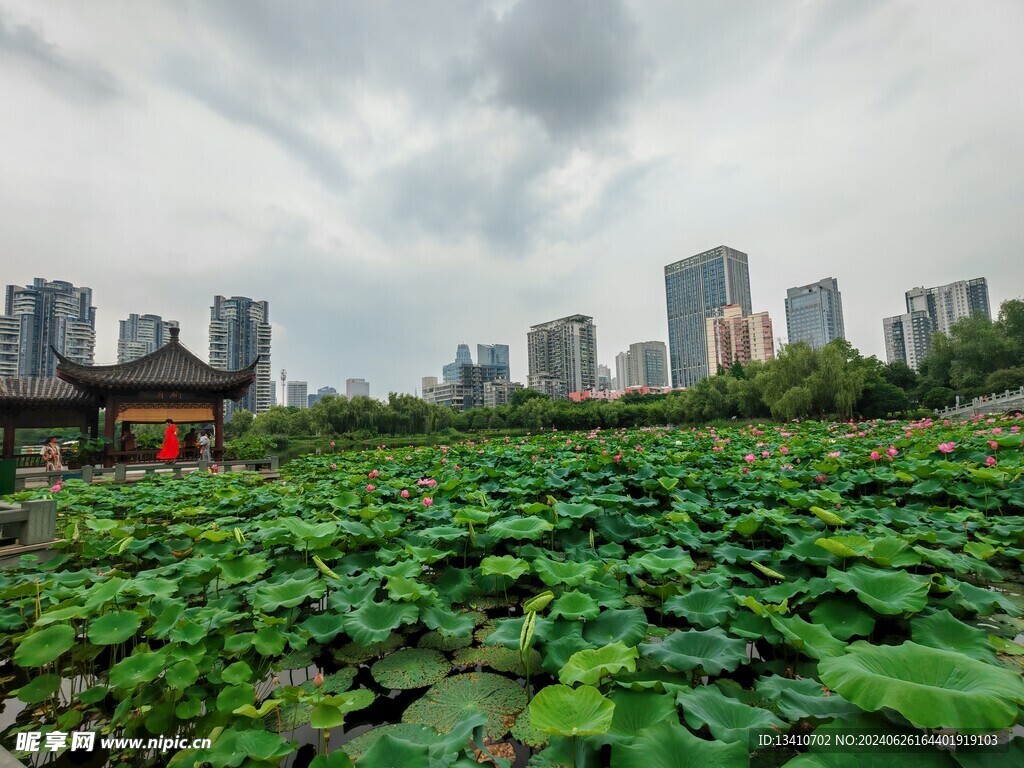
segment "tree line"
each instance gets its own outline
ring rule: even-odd
[[[556,402],[533,390],[516,391],[511,404],[494,408],[475,408],[459,413],[448,407],[430,404],[409,394],[390,393],[387,403],[363,397],[325,396],[308,409],[276,407],[256,417],[244,411],[235,413],[228,425],[228,436],[347,436],[356,438],[463,433],[499,430],[582,429],[706,423],[710,421],[735,419],[858,418],[896,418],[923,409],[932,411],[952,404],[957,393],[964,399],[1024,386],[1024,300],[1005,301],[996,321],[977,316],[957,322],[948,336],[934,334],[930,352],[915,372],[902,362],[884,363],[873,356],[864,357],[845,340],[835,340],[818,351],[803,343],[786,344],[772,361],[736,365],[685,390],[654,396],[626,396],[615,401]]]

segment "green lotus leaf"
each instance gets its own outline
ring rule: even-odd
[[[828,658],[843,654],[847,644],[837,639],[822,625],[810,623],[797,616],[783,617],[771,613],[768,617],[774,627],[780,631],[793,647],[810,657],[816,659]]]
[[[589,643],[596,646],[607,645],[620,641],[626,645],[632,646],[638,643],[646,636],[648,629],[648,624],[645,612],[639,608],[604,610],[595,620],[586,622],[583,629],[583,638]]]
[[[781,729],[785,727],[785,723],[767,710],[749,706],[733,698],[729,698],[716,686],[709,685],[680,692],[676,700],[682,711],[686,724],[695,729],[707,725],[714,738],[727,743],[742,742],[746,745],[750,729]]]
[[[811,619],[817,624],[825,627],[832,636],[840,640],[847,641],[855,635],[865,636],[871,633],[875,624],[875,619],[863,606],[849,598],[835,597],[830,597],[817,604],[810,614]]]
[[[343,615],[329,612],[315,614],[304,620],[299,627],[309,633],[310,637],[318,644],[328,644],[339,634],[344,630]]]
[[[62,682],[60,675],[51,673],[34,677],[16,691],[17,699],[27,704],[36,704],[44,701],[59,690]]]
[[[554,599],[554,593],[550,590],[545,590],[523,602],[523,608],[524,612],[529,613],[531,612],[538,613],[548,606]]]
[[[294,750],[294,743],[285,739],[278,734],[260,730],[247,730],[239,733],[236,745],[238,752],[243,755],[263,761],[279,762],[283,758]]]
[[[513,649],[501,646],[482,646],[484,647],[463,648],[454,652],[453,661],[457,666],[468,667],[479,665],[500,672],[513,673],[519,676],[525,675],[525,666],[523,662],[523,654],[517,649]],[[541,666],[542,661],[539,652],[531,648],[529,652],[530,666],[531,670],[538,670]]]
[[[510,516],[490,524],[487,529],[488,533],[499,540],[509,539],[520,540],[536,540],[553,529],[553,524],[538,517],[526,517]]]
[[[564,585],[570,587],[576,587],[589,580],[595,575],[597,568],[595,564],[591,562],[584,563],[572,561],[562,562],[545,558],[539,558],[532,563],[534,571],[544,584],[548,586]]]
[[[847,558],[868,555],[872,549],[872,543],[864,536],[835,536],[833,537],[820,538],[815,541],[816,545],[836,556],[842,558]]]
[[[265,583],[259,585],[250,593],[249,598],[254,608],[259,611],[266,613],[272,613],[282,608],[290,608],[298,606],[314,598],[318,598],[323,595],[325,588],[322,580],[315,575],[305,579],[290,578],[281,583],[272,585]]]
[[[453,606],[446,608],[432,606],[423,609],[420,618],[427,627],[449,637],[469,638],[475,625],[474,614],[462,612]]]
[[[90,641],[97,645],[112,645],[122,643],[135,635],[141,625],[142,617],[134,611],[120,611],[106,614],[93,621],[89,626],[88,635]]]
[[[918,565],[922,562],[920,555],[911,548],[907,541],[893,536],[888,536],[874,541],[871,551],[867,556],[877,564],[884,567],[901,568]]]
[[[375,680],[384,688],[404,690],[425,687],[437,683],[449,673],[451,666],[439,652],[427,649],[417,648],[400,650],[376,662],[371,668],[371,673]]]
[[[271,566],[265,557],[256,555],[244,555],[233,559],[221,560],[218,564],[222,580],[229,585],[251,582],[260,576]]]
[[[501,576],[513,581],[524,575],[530,571],[530,566],[525,560],[509,555],[489,556],[480,561],[480,568],[482,576]]]
[[[563,685],[551,685],[541,689],[530,703],[529,709],[532,726],[541,733],[562,736],[587,736],[607,733],[611,727],[615,705],[595,688],[586,685],[575,688]]]
[[[911,614],[921,611],[928,602],[929,580],[923,577],[913,575],[903,570],[885,571],[861,565],[857,565],[845,572],[829,567],[826,576],[843,592],[853,592],[860,600],[878,613],[885,615]]]
[[[392,600],[414,602],[428,598],[434,598],[438,595],[435,590],[415,580],[401,576],[396,576],[388,579],[386,585],[388,595]]]
[[[427,746],[415,743],[396,737],[389,733],[384,733],[377,738],[363,756],[359,764],[367,766],[378,766],[389,768],[420,768],[429,765],[429,750]]]
[[[216,704],[218,711],[226,713],[231,713],[235,710],[248,705],[253,705],[255,701],[255,689],[253,685],[248,683],[241,683],[243,684],[229,685],[221,688],[216,700]]]
[[[417,644],[420,647],[438,650],[445,652],[450,652],[465,648],[473,643],[474,639],[471,633],[465,636],[450,634],[446,634],[440,631],[434,630],[423,634],[420,638]]]
[[[224,669],[221,673],[221,677],[224,682],[231,684],[239,684],[252,681],[253,671],[249,664],[243,661],[239,661],[231,664]]]
[[[665,721],[646,730],[628,743],[617,744],[612,747],[611,768],[747,768],[749,761],[747,745],[743,742],[725,743],[718,741],[707,741],[696,736],[676,722]]]
[[[994,662],[996,657],[988,638],[988,632],[960,621],[944,610],[935,612],[927,616],[918,616],[911,621],[911,640],[921,645],[962,653],[978,660]]]
[[[672,696],[642,692],[636,692],[617,689],[611,693],[609,698],[615,706],[612,722],[609,734],[626,743],[646,730],[657,725],[663,721],[676,718],[676,707]]]
[[[315,729],[328,729],[340,727],[344,724],[344,716],[350,712],[366,708],[372,704],[376,697],[371,691],[361,687],[361,689],[326,696],[314,703],[310,715],[310,726]]]
[[[587,685],[596,685],[605,675],[614,675],[622,671],[631,672],[635,671],[638,652],[635,647],[627,647],[621,641],[595,649],[580,650],[573,655],[559,673],[559,681],[567,686],[576,683]]]
[[[823,660],[818,664],[821,681],[850,701],[870,713],[884,707],[894,709],[912,723],[921,727],[942,727],[966,729],[997,729],[1007,727],[1015,722],[1024,699],[1024,682],[1018,674],[1001,667],[981,662],[959,653],[931,648],[909,641],[897,646],[873,646],[863,640],[851,644],[846,655]]]
[[[638,554],[631,557],[628,562],[629,566],[656,577],[662,577],[668,574],[684,575],[693,571],[696,566],[689,553],[681,547],[664,547],[642,554]]]
[[[527,701],[525,690],[510,679],[491,673],[477,673],[473,672],[449,677],[430,688],[425,694],[406,709],[402,717],[403,722],[427,725],[442,733],[451,731],[467,718],[479,711],[487,715],[486,736],[489,741],[498,741],[507,733],[516,716],[525,708]]]
[[[376,727],[358,736],[345,743],[343,749],[352,759],[358,762],[382,737],[389,735],[395,739],[425,747],[435,742],[438,737],[436,730],[422,725],[401,723]],[[418,765],[426,765],[425,760]],[[382,765],[390,765],[393,763],[387,762]]]
[[[156,679],[165,668],[166,658],[166,653],[162,650],[154,652],[138,652],[118,662],[109,669],[108,678],[111,685],[116,688],[135,688]]]
[[[280,629],[275,626],[271,626],[262,628],[255,633],[252,639],[252,647],[261,655],[271,657],[279,656],[283,651],[287,642],[286,638]]]
[[[744,640],[730,637],[718,627],[707,631],[696,630],[674,631],[661,642],[646,643],[639,646],[641,655],[668,669],[683,672],[699,668],[711,675],[719,674],[724,671],[734,671],[739,665],[747,660],[746,644]]]
[[[511,728],[511,736],[521,743],[529,747],[536,748],[546,747],[550,740],[549,735],[542,733],[533,727],[529,714],[528,709],[520,713],[517,717]]]
[[[419,613],[415,605],[387,601],[385,602],[368,602],[358,609],[346,615],[343,620],[345,630],[357,644],[368,645],[386,640],[393,630],[405,624],[411,624],[417,620]]]
[[[684,618],[691,624],[705,628],[720,626],[736,609],[736,604],[727,590],[718,587],[710,589],[695,588],[684,594],[671,597],[664,602],[664,612]]]
[[[891,768],[894,764],[892,752],[868,752],[857,749],[848,751],[806,752],[785,763],[784,768]],[[933,751],[931,752],[903,752],[899,754],[898,768],[955,768],[957,764],[943,752]],[[826,738],[825,734],[819,734],[819,738]]]
[[[195,663],[187,659],[170,666],[167,670],[164,679],[170,687],[176,690],[184,690],[195,683],[199,676],[199,672]]]
[[[554,602],[549,613],[552,618],[560,617],[572,621],[583,619],[588,620],[596,618],[600,612],[599,602],[588,594],[574,590],[565,592]]]
[[[775,675],[758,679],[755,687],[756,693],[759,698],[772,704],[784,718],[792,722],[811,717],[821,719],[844,717],[861,712],[860,708],[855,706],[839,695],[828,691],[818,682],[812,679],[791,679]]]
[[[73,646],[76,635],[75,630],[70,625],[53,625],[23,637],[15,649],[14,660],[17,665],[24,667],[40,667],[56,660]]]

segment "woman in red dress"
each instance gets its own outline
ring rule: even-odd
[[[162,447],[156,458],[169,463],[173,462],[179,456],[179,445],[176,432],[177,430],[173,420],[167,419],[165,423],[167,424]]]

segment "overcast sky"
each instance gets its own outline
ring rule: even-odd
[[[0,0],[0,282],[25,284],[37,276],[91,286],[97,308],[97,363],[116,360],[117,321],[134,311],[181,321],[183,341],[204,358],[213,294],[269,300],[274,330],[272,365],[315,388],[366,377],[375,396],[418,388],[421,375],[439,375],[460,342],[510,344],[513,378],[525,380],[527,327],[576,312],[595,317],[601,363],[638,340],[667,340],[663,265],[724,243],[749,254],[753,309],[770,311],[776,336],[785,337],[785,288],[834,275],[842,291],[848,339],[865,353],[884,357],[881,317],[902,312],[905,289],[987,276],[993,304],[1024,294],[1024,4],[1018,0],[965,2],[592,2],[561,0],[421,2],[73,2]]]

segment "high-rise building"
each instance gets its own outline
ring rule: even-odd
[[[457,348],[457,352],[455,361],[443,366],[442,373],[444,382],[454,382],[459,381],[460,375],[459,368],[464,365],[471,365],[473,362],[468,344],[459,344]]]
[[[438,405],[451,407],[457,411],[463,411],[467,407],[465,403],[466,398],[472,396],[471,388],[457,382],[441,382],[424,388],[421,397],[424,401]]]
[[[425,376],[421,378],[421,391],[425,391],[428,387],[432,387],[437,386],[438,382],[438,378],[435,376]]]
[[[563,383],[566,397],[569,392],[595,389],[597,382],[597,352],[596,329],[590,316],[572,315],[554,321],[532,326],[528,334],[528,386],[535,389],[534,382],[543,387],[539,391],[560,392],[559,387],[553,387],[544,380],[551,379]]]
[[[84,287],[79,288],[65,281],[47,281],[42,278],[35,278],[31,286],[7,286],[4,318],[8,318],[4,324],[11,337],[15,322],[20,326],[18,333],[18,369],[16,375],[32,377],[55,377],[56,359],[52,353],[51,346],[65,357],[80,364],[89,365],[94,364],[95,336],[95,308],[92,304],[92,289]],[[4,368],[11,368],[9,359]]]
[[[510,371],[509,344],[477,344],[477,363],[481,365],[487,365],[499,367],[499,378],[507,380],[511,379]]]
[[[514,392],[523,389],[523,385],[518,382],[512,382],[502,379],[497,379],[483,383],[483,405],[489,408],[493,408],[511,403]]]
[[[307,398],[308,407],[311,407],[322,399],[325,395],[337,395],[338,393],[336,389],[329,386],[318,388],[317,393],[308,395]]]
[[[258,356],[255,383],[240,401],[226,403],[226,415],[242,408],[256,414],[265,413],[275,402],[274,384],[271,379],[271,331],[268,302],[238,296],[227,298],[219,295],[214,297],[209,328],[210,365],[217,369],[234,370],[246,367]]]
[[[609,365],[599,364],[597,367],[597,391],[606,391],[611,389],[612,379]]]
[[[616,382],[615,389],[618,390],[624,389],[630,386],[629,379],[629,353],[628,350],[615,355],[616,377]]]
[[[308,382],[304,381],[287,381],[286,400],[285,406],[289,407],[304,408],[309,407],[308,396]]]
[[[21,318],[5,315],[0,317],[0,376],[9,377],[17,377],[19,372],[19,358],[21,334]]]
[[[117,352],[118,363],[122,364],[142,357],[155,351],[169,341],[170,337],[169,328],[179,326],[178,322],[173,320],[165,321],[159,316],[150,314],[142,315],[131,313],[126,320],[119,321],[119,334]]]
[[[706,341],[706,319],[721,316],[724,306],[739,305],[744,316],[751,312],[751,298],[747,255],[724,245],[668,265],[664,268],[668,319],[670,367],[673,388],[688,387],[716,372],[708,369],[708,353]]]
[[[730,305],[723,308],[721,316],[705,319],[707,362],[708,369],[716,373],[719,369],[726,370],[735,364],[745,364],[752,361],[766,361],[774,358],[774,349],[772,324],[767,312],[762,312],[744,315],[739,305]]]
[[[959,320],[976,315],[991,319],[991,313],[986,278],[977,278],[930,288],[918,287],[905,292],[906,314],[883,318],[887,362],[902,361],[915,370],[931,348],[931,336],[937,332],[948,335],[953,324]]]
[[[668,385],[666,343],[658,341],[649,341],[631,344],[627,353],[627,375],[629,387],[644,386],[664,387]]]
[[[844,339],[845,335],[841,297],[836,279],[828,277],[811,284],[788,289],[785,303],[788,343],[805,342],[815,349],[819,349],[835,339]]]
[[[350,378],[346,380],[346,398],[351,399],[358,396],[365,397],[369,397],[370,393],[369,382],[361,378]]]

